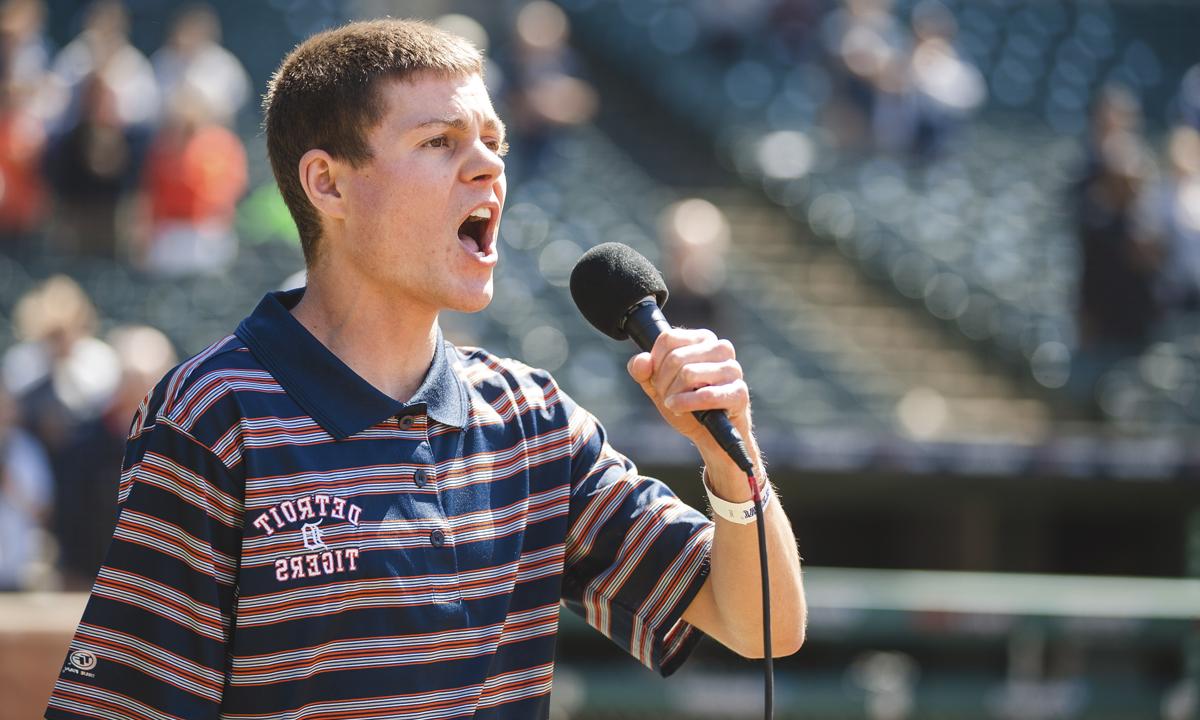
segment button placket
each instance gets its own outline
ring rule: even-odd
[[[411,477],[413,489],[421,489],[422,505],[430,510],[424,517],[434,521],[426,536],[430,555],[434,566],[448,566],[457,577],[459,571],[457,551],[453,541],[448,519],[449,512],[445,504],[446,499],[438,486],[435,455],[426,431],[426,436],[417,446],[410,461],[418,466],[413,468]],[[463,601],[457,581],[433,589],[434,601],[438,603],[454,603]]]

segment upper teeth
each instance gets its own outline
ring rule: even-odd
[[[490,208],[484,207],[473,211],[469,217],[469,219],[490,219],[492,216],[492,212]]]

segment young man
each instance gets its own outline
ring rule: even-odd
[[[484,89],[479,53],[463,41],[419,23],[387,20],[354,24],[313,37],[288,55],[272,83],[265,104],[269,153],[278,183],[300,230],[308,269],[307,289],[268,295],[234,333],[168,374],[139,410],[131,431],[121,488],[122,517],[49,706],[47,718],[547,718],[559,607],[564,602],[649,667],[670,674],[704,632],[747,657],[762,652],[755,527],[705,519],[607,445],[602,427],[565,395],[546,372],[443,342],[436,319],[440,310],[479,311],[490,301],[504,193],[504,130]],[[628,367],[671,425],[698,445],[714,496],[734,504],[749,500],[748,484],[687,411],[724,408],[746,438],[751,429],[747,389],[730,345],[703,331],[673,330]],[[794,538],[778,502],[767,503],[776,651],[790,654],[803,642],[804,604]]]

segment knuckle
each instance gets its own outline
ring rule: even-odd
[[[722,338],[723,339],[718,340],[718,345],[728,356],[731,359],[736,357],[736,350],[733,344],[730,340]]]
[[[679,374],[680,379],[686,384],[690,385],[700,381],[700,371],[695,365],[689,364],[682,367]]]
[[[664,332],[663,336],[667,338],[666,343],[675,348],[694,342],[691,331],[687,329],[676,327]]]
[[[667,354],[664,360],[664,364],[675,370],[678,370],[686,365],[687,354],[684,348],[675,348]]]

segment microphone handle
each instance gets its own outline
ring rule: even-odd
[[[654,297],[648,297],[634,305],[627,314],[622,328],[643,351],[650,351],[656,339],[671,328]],[[692,413],[716,440],[720,446],[734,461],[742,471],[749,475],[754,475],[754,469],[743,439],[723,410],[703,410]]]

